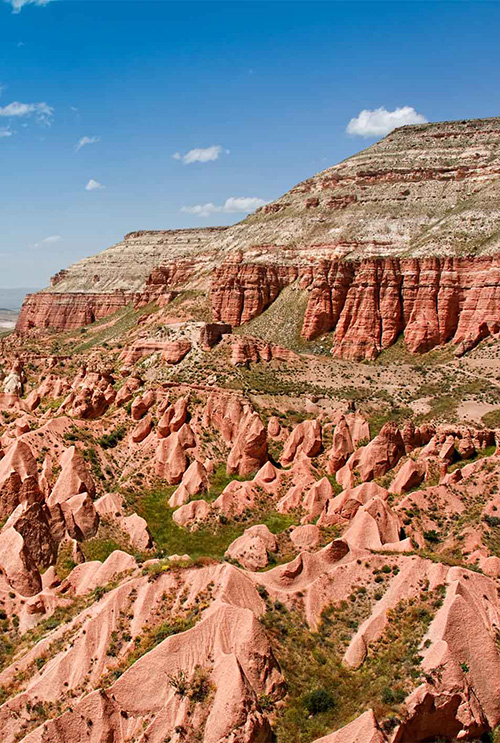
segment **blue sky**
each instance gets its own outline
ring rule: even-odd
[[[500,115],[500,4],[487,2],[257,2],[209,2],[55,0],[43,6],[28,3],[17,13],[11,4],[25,0],[0,0],[0,286],[44,286],[55,271],[82,257],[104,249],[132,230],[234,223],[244,216],[244,209],[279,196],[297,182],[371,144],[395,116],[366,114],[347,132],[348,123],[364,110],[410,108],[430,121]],[[94,141],[77,146],[84,137]]]

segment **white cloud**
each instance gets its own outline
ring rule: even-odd
[[[222,206],[216,205],[210,202],[202,205],[186,206],[181,208],[182,212],[191,214],[205,218],[217,213],[248,213],[266,204],[267,202],[257,197],[229,197]]]
[[[78,141],[75,147],[75,149],[77,152],[84,147],[88,145],[96,144],[96,143],[100,142],[100,136],[94,136],[90,137],[86,136],[82,136]]]
[[[52,0],[4,0],[12,6],[13,13],[19,13],[25,5],[45,6]]]
[[[0,139],[3,138],[7,138],[13,136],[16,132],[8,127],[2,127],[4,128],[0,128]]]
[[[106,187],[94,179],[90,179],[86,185],[84,189],[88,191],[101,190],[105,188]]]
[[[177,152],[172,155],[173,159],[182,160],[186,164],[191,164],[197,162],[203,163],[217,160],[222,153],[229,154],[229,150],[223,148],[219,145],[213,145],[207,148],[194,148],[182,156],[181,153]]]
[[[181,208],[181,212],[192,214],[201,217],[208,217],[212,215],[221,211],[221,207],[218,207],[212,203],[207,203],[203,205],[185,206]]]
[[[384,106],[374,110],[362,110],[358,116],[351,119],[346,129],[347,133],[364,137],[374,137],[388,134],[396,128],[402,125],[427,123],[427,119],[422,115],[416,112],[415,108],[408,106],[404,106],[393,111],[388,111]]]
[[[61,241],[62,239],[63,238],[59,235],[52,235],[42,239],[39,243],[35,243],[32,247],[37,248],[43,245],[49,245],[57,243]]]
[[[0,117],[18,118],[29,117],[34,115],[38,122],[38,123],[49,126],[52,122],[54,113],[54,109],[44,102],[34,103],[21,103],[16,101],[0,108]]]

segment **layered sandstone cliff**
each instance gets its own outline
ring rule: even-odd
[[[177,293],[190,289],[209,292],[213,319],[235,325],[244,324],[268,309],[285,287],[293,283],[310,294],[301,334],[307,341],[325,333],[333,333],[333,354],[350,359],[373,358],[402,334],[410,352],[422,352],[451,340],[464,350],[500,328],[499,282],[500,224],[500,118],[403,127],[370,148],[305,181],[233,227],[130,233],[118,244],[57,274],[50,288],[27,298],[16,329],[23,332],[32,327],[74,328],[110,314],[130,303],[167,302]]]

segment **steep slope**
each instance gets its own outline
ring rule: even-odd
[[[309,179],[231,228],[130,233],[116,246],[60,272],[47,290],[27,298],[16,327],[23,332],[32,327],[73,328],[103,317],[132,302],[139,305],[154,301],[163,305],[187,289],[210,290],[210,309],[215,320],[239,326],[265,311],[285,287],[292,284],[310,293],[301,334],[306,341],[332,331],[333,355],[352,359],[375,358],[381,350],[393,344],[402,332],[410,352],[421,352],[452,340],[463,352],[500,328],[499,276],[496,256],[500,250],[500,118],[402,127],[368,149]]]

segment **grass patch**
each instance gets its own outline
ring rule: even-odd
[[[393,345],[386,349],[383,349],[373,364],[379,366],[390,366],[395,363],[406,364],[416,367],[428,367],[451,362],[454,358],[453,347],[450,343],[441,348],[437,348],[431,351],[421,354],[411,354],[406,347],[403,334],[401,334]]]
[[[500,427],[500,409],[498,410],[493,410],[485,414],[481,419],[483,424],[488,428],[496,428]],[[499,739],[500,742],[500,736]]]
[[[99,346],[114,340],[122,340],[122,336],[136,325],[139,317],[156,312],[159,308],[153,304],[147,305],[138,309],[134,309],[133,304],[129,304],[128,306],[111,316],[109,316],[85,328],[83,334],[85,338],[84,342],[77,342],[81,339],[73,340],[74,344],[72,350],[73,353],[82,353],[89,350],[95,346]],[[106,325],[100,329],[99,325]],[[58,337],[58,341],[63,340]]]
[[[173,554],[187,554],[193,559],[204,557],[222,559],[227,548],[235,539],[242,535],[245,529],[255,524],[266,524],[273,534],[283,530],[293,523],[291,517],[272,511],[255,511],[250,514],[244,514],[240,520],[229,523],[216,522],[201,526],[197,529],[191,531],[176,524],[172,517],[174,510],[169,507],[168,501],[177,486],[159,488],[140,494],[129,492],[125,494],[127,502],[147,523],[158,550],[158,556]]]
[[[263,515],[262,519],[257,519],[257,523],[263,524],[268,527],[269,531],[274,534],[278,534],[286,529],[296,522],[296,518],[289,514],[284,514],[276,512],[271,512],[271,513]]]
[[[67,543],[60,546],[57,556],[57,560],[55,566],[56,573],[59,580],[61,581],[65,579],[76,565],[75,561],[73,559],[72,548],[69,543]]]
[[[451,472],[466,465],[477,461],[483,458],[489,457],[494,455],[496,450],[496,445],[491,445],[477,451],[473,456],[468,459],[458,461],[448,467],[448,471]]]
[[[93,538],[82,543],[81,546],[84,554],[87,561],[92,561],[97,560],[104,562],[111,554],[114,550],[130,551],[127,547],[110,538]]]

